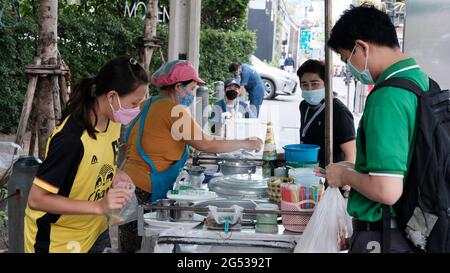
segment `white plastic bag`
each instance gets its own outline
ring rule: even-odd
[[[296,246],[293,252],[302,253],[337,253],[344,249],[345,249],[346,239],[351,237],[353,232],[351,219],[346,210],[346,203],[338,188],[334,188],[328,187],[322,196],[321,200],[317,205],[312,216]]]
[[[118,210],[113,210],[111,215],[110,224],[114,226],[115,225],[121,225],[137,220],[137,209],[138,203],[135,192],[135,187],[134,185],[130,183],[125,183],[119,182],[113,187],[116,188],[121,188],[128,189],[131,193],[131,198],[130,200],[122,209]]]
[[[20,156],[22,152],[22,147],[16,144],[17,143],[0,141],[0,177],[2,177],[13,165],[18,159]]]

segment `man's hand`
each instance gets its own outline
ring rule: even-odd
[[[353,171],[354,169],[354,164],[350,162],[344,161],[341,162],[329,164],[326,168],[326,170],[324,174],[323,169],[319,168],[315,168],[314,172],[316,176],[322,177],[327,179],[327,182],[330,186],[335,187],[344,187],[344,190],[350,189],[350,185],[346,185],[344,180],[343,182],[343,175],[344,171],[349,170]]]

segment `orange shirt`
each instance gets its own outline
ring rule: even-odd
[[[180,159],[184,151],[187,139],[193,139],[194,135],[197,139],[202,136],[202,130],[192,117],[187,109],[183,106],[178,104],[167,97],[165,97],[155,102],[152,102],[146,118],[141,139],[141,145],[146,154],[151,158],[158,172],[163,171]],[[150,176],[151,168],[140,156],[137,147],[140,119],[139,119],[131,130],[127,144],[126,157],[124,165],[122,169],[129,175],[137,187],[147,192],[151,192],[151,180]],[[144,101],[141,105],[142,109],[148,101]]]

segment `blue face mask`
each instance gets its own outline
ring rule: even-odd
[[[325,97],[325,91],[326,90],[323,88],[318,89],[309,91],[302,91],[302,96],[303,98],[308,104],[313,105],[318,105]]]
[[[353,76],[359,81],[364,84],[369,85],[374,84],[374,81],[367,67],[368,61],[368,56],[366,56],[365,67],[363,71],[361,72],[358,71],[352,64],[350,60],[356,48],[356,45],[355,45],[347,61],[347,67],[350,71]]]
[[[195,97],[191,92],[189,92],[186,86],[183,86],[183,90],[185,94],[186,95],[182,98],[177,95],[177,101],[178,103],[187,107],[189,107],[192,103]]]

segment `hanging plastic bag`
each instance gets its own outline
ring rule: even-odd
[[[7,183],[8,178],[12,170],[13,165],[19,158],[22,153],[22,147],[16,144],[17,143],[0,141],[0,186]]]
[[[138,203],[135,192],[135,187],[132,183],[118,182],[113,188],[120,188],[129,190],[131,194],[131,198],[129,202],[121,209],[117,210],[113,210],[110,220],[110,224],[114,226],[115,225],[121,225],[137,220],[137,209]]]
[[[347,244],[347,239],[350,238],[353,232],[351,219],[346,210],[346,203],[338,188],[334,188],[328,187],[324,193],[320,201],[317,205],[313,214],[301,237],[297,242],[297,245],[294,252],[301,253],[336,253],[348,249]]]

